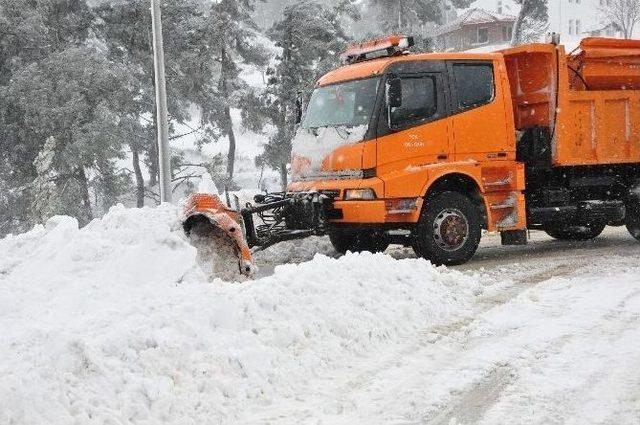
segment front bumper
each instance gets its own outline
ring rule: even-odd
[[[368,201],[342,200],[335,200],[332,207],[336,211],[341,211],[342,218],[329,221],[339,223],[370,224],[399,223],[417,223],[422,203],[422,199],[418,199],[416,203],[416,208],[410,211],[399,211],[388,208],[384,199],[377,199]]]
[[[298,192],[315,191],[328,194],[333,198],[333,208],[327,218],[332,223],[374,224],[393,223],[417,223],[422,205],[422,198],[416,199],[416,208],[410,212],[399,212],[391,208],[387,208],[387,201],[384,197],[384,182],[376,177],[364,179],[348,179],[293,182],[288,187],[289,192]],[[374,190],[377,198],[372,200],[344,200],[344,192],[348,189],[363,189],[370,188]]]

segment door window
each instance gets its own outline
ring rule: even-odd
[[[493,69],[492,65],[488,63],[482,64],[454,64],[453,67],[459,110],[464,110],[477,107],[491,102],[494,97],[494,84]]]
[[[422,76],[412,77],[402,76],[402,106],[391,109],[391,126],[394,128],[405,127],[418,124],[434,116],[437,111],[437,98],[435,77],[431,76]]]

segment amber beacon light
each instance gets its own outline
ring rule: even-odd
[[[378,57],[391,56],[401,54],[414,45],[414,37],[401,35],[393,35],[382,38],[349,45],[347,49],[341,56],[343,60],[348,63],[353,63]]]

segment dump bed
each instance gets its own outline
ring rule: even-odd
[[[534,127],[548,127],[552,136],[552,161],[555,166],[566,166],[629,163],[640,163],[640,41],[597,38],[587,38],[582,41],[580,47],[569,55],[565,54],[564,47],[551,44],[531,44],[503,50],[511,90],[516,130],[524,130]]]
[[[601,91],[620,90],[640,90],[640,40],[627,40],[600,38],[585,38],[575,52],[567,56],[567,65],[569,69],[570,86],[577,90]]]

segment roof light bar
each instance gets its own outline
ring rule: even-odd
[[[392,56],[405,51],[414,45],[414,37],[410,36],[396,35],[390,35],[390,36],[360,43],[349,45],[347,49],[341,56],[342,60],[348,63],[353,63],[369,59],[371,58],[366,55],[371,55],[375,53],[383,53],[373,57]]]

